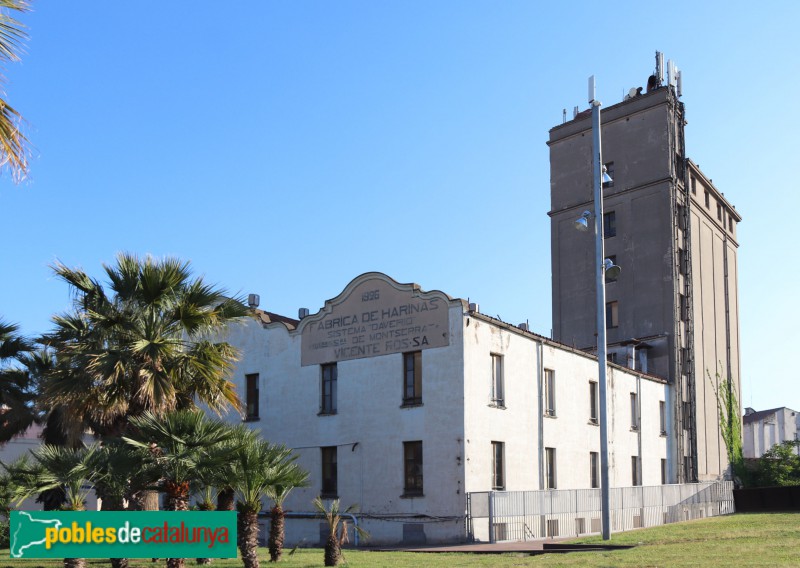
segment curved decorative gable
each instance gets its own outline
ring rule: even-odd
[[[425,292],[416,284],[401,284],[383,273],[369,272],[359,276],[349,283],[340,295],[325,302],[325,306],[316,314],[308,316],[301,321],[297,330],[301,335],[301,366],[314,365],[394,353],[449,346],[449,309],[452,298],[440,291]]]

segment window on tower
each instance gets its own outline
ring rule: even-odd
[[[608,238],[616,236],[616,217],[614,211],[609,211],[611,212],[604,213],[603,218],[604,224],[603,229],[604,237]]]
[[[618,305],[618,301],[613,301],[606,304],[606,328],[608,329],[617,328],[619,324]]]

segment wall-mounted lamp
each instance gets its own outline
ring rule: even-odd
[[[610,258],[605,258],[604,262],[605,278],[607,282],[611,282],[616,281],[619,276],[621,272],[621,268],[613,263]]]
[[[586,232],[589,227],[589,221],[592,217],[592,213],[586,209],[579,218],[574,221],[574,225],[576,229],[582,232]]]

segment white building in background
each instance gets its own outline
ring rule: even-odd
[[[228,340],[243,352],[234,377],[246,402],[247,422],[267,439],[295,449],[301,465],[310,472],[310,487],[293,491],[285,508],[297,512],[310,511],[313,497],[340,498],[343,506],[358,503],[360,521],[375,544],[460,541],[465,538],[464,518],[467,492],[599,487],[599,449],[597,360],[591,355],[482,314],[477,306],[437,291],[425,292],[417,284],[400,284],[384,274],[372,272],[357,277],[318,312],[296,320],[257,310],[258,319],[230,330]],[[668,388],[665,380],[610,363],[608,377],[610,486],[653,485],[667,482],[667,432],[671,431]],[[290,542],[319,541],[319,522],[289,523],[287,537]]]
[[[784,407],[758,411],[748,407],[743,417],[743,454],[745,458],[759,458],[776,444],[780,444],[786,441],[798,441],[798,434],[800,430],[800,415],[794,410]]]

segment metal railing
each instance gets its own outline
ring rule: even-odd
[[[601,533],[600,489],[580,489],[575,490],[510,491],[472,492],[467,495],[467,536],[470,541],[490,542],[536,540],[557,537],[573,537]],[[733,483],[729,481],[690,484],[610,488],[611,533],[707,517],[734,513]]]

